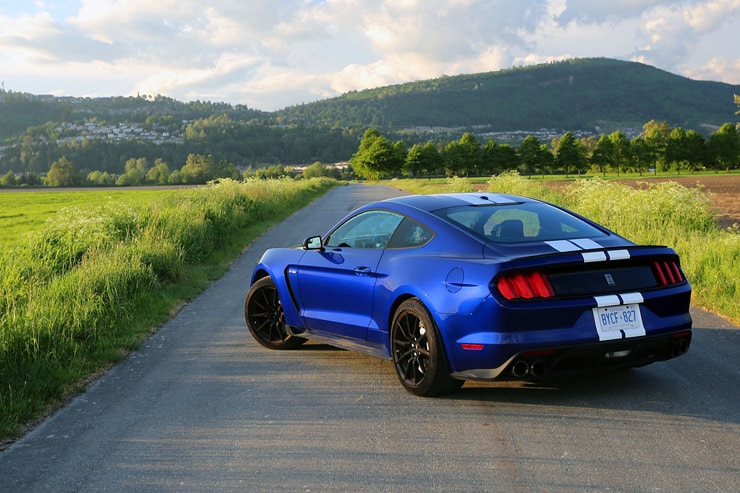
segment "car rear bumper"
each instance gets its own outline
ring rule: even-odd
[[[453,378],[467,380],[536,380],[541,378],[577,372],[632,368],[670,359],[682,355],[688,351],[691,341],[691,330],[687,328],[672,333],[573,346],[545,348],[522,351],[512,356],[503,364],[496,368],[488,368],[470,369],[452,373]]]

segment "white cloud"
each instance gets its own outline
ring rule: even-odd
[[[739,83],[740,0],[614,0],[606,3],[589,0],[272,0],[211,0],[207,5],[193,0],[81,0],[60,4],[50,1],[24,4],[23,9],[0,4],[0,78],[9,89],[41,93],[55,92],[77,95],[126,94],[162,94],[184,100],[204,99],[244,103],[260,109],[272,109],[337,95],[347,91],[447,75],[481,72],[572,57],[602,56],[643,61],[667,70],[695,77]]]

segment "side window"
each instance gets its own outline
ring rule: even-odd
[[[429,242],[434,236],[433,232],[415,221],[405,218],[398,227],[387,248],[408,248],[421,246]]]
[[[383,210],[371,210],[359,214],[350,218],[332,232],[325,242],[326,247],[342,247],[382,249],[386,247],[397,228],[403,219],[403,215]]]

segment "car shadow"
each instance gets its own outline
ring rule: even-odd
[[[582,407],[658,413],[693,417],[740,424],[740,394],[736,390],[740,385],[740,360],[737,356],[740,345],[740,331],[733,329],[694,329],[694,340],[688,353],[678,358],[629,370],[585,373],[544,379],[540,381],[511,381],[487,382],[467,381],[461,390],[444,398],[486,403]]]

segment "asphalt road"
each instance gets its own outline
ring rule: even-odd
[[[323,234],[339,217],[366,201],[400,194],[394,188],[354,185],[338,188],[267,233],[245,252],[228,274],[182,310],[147,341],[142,349],[95,382],[85,393],[0,454],[0,491],[118,491],[352,491],[661,492],[740,492],[740,331],[720,318],[695,310],[694,342],[687,356],[620,374],[572,378],[539,385],[467,382],[461,391],[447,398],[417,398],[403,391],[389,362],[313,343],[289,352],[267,351],[251,339],[243,320],[243,304],[249,273],[265,247],[297,244],[310,234]]]

